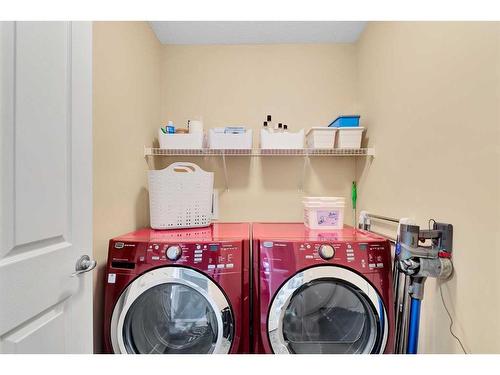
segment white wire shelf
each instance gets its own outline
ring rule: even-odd
[[[220,157],[223,164],[223,171],[226,190],[229,190],[229,178],[227,168],[226,157],[239,156],[255,157],[277,156],[304,157],[302,172],[302,176],[299,189],[301,192],[304,185],[304,180],[307,166],[311,157],[321,156],[322,157],[356,157],[375,156],[375,148],[345,149],[262,149],[258,148],[250,149],[211,149],[207,148],[199,149],[168,149],[144,147],[144,156],[151,170],[154,166],[154,159],[149,157],[158,156],[170,157],[187,156],[214,157]]]
[[[144,156],[328,156],[332,157],[347,156],[375,156],[375,148],[346,149],[210,149],[206,148],[202,149],[167,149],[144,147]]]

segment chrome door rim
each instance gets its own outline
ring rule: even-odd
[[[222,321],[223,312],[227,310],[230,311],[232,325],[234,325],[233,315],[232,310],[227,299],[218,286],[208,277],[202,273],[189,268],[182,267],[170,266],[155,269],[147,272],[140,276],[127,286],[127,287],[121,294],[113,310],[110,333],[112,346],[114,353],[127,353],[123,337],[123,327],[125,318],[131,306],[138,297],[148,290],[160,284],[180,284],[192,288],[203,296],[212,308],[216,315],[217,321],[217,339],[215,347],[212,354],[227,354],[230,350],[233,338],[233,334],[232,330],[224,330],[224,325]],[[200,277],[207,282],[206,286],[199,285],[185,278],[188,276]]]
[[[283,319],[285,311],[288,306],[295,291],[304,285],[312,281],[319,279],[332,278],[347,282],[360,289],[368,298],[379,317],[383,314],[384,320],[382,338],[379,353],[383,353],[387,344],[388,332],[388,323],[386,309],[384,303],[376,290],[366,279],[354,272],[342,267],[334,266],[318,266],[307,269],[296,274],[281,286],[275,294],[269,311],[267,328],[270,342],[273,352],[280,354],[291,354],[288,349],[286,341],[283,334]]]

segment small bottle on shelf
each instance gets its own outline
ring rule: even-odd
[[[168,134],[174,134],[175,132],[175,126],[173,122],[173,121],[169,120],[166,126],[166,130]]]
[[[265,131],[269,131],[268,123],[269,122],[265,121],[263,123],[263,128]]]
[[[285,123],[283,126],[283,132],[288,132],[288,127]]]
[[[272,132],[273,128],[272,117],[271,115],[267,115],[266,121],[268,125],[268,131]]]

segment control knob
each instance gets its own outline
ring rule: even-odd
[[[174,261],[178,260],[181,256],[182,255],[182,251],[180,247],[176,245],[175,245],[168,247],[168,248],[166,252],[166,256],[169,260]]]
[[[320,246],[319,250],[319,254],[322,259],[327,260],[331,259],[334,257],[335,253],[333,246],[326,244],[324,244]]]

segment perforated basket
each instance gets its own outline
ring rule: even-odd
[[[212,219],[212,205],[214,173],[204,171],[196,164],[184,162],[173,163],[163,170],[149,170],[150,221],[152,229],[167,229],[201,227],[208,226]]]

